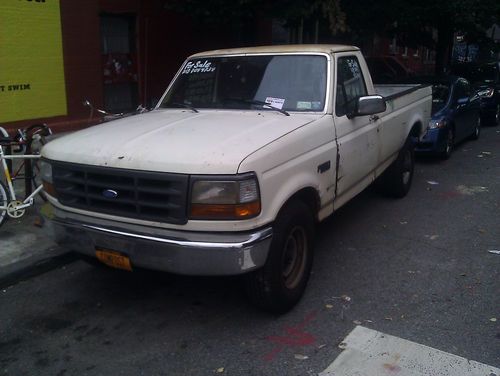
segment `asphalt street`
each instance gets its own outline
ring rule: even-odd
[[[294,310],[281,317],[259,312],[246,301],[239,278],[189,278],[149,272],[129,273],[93,266],[77,261],[9,287],[0,292],[0,375],[315,375],[327,368],[342,351],[338,345],[358,324],[366,327],[500,368],[500,256],[487,251],[500,249],[500,127],[484,128],[480,139],[459,145],[449,161],[418,159],[412,190],[402,201],[385,198],[368,189],[323,223],[318,230],[313,273],[304,298]]]

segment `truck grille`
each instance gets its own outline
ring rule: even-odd
[[[63,163],[53,163],[53,181],[58,198],[62,205],[85,210],[133,218],[176,224],[185,224],[187,220],[186,206],[187,206],[188,175],[156,172],[151,172]]]

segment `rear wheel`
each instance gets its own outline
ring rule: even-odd
[[[2,182],[0,182],[0,207],[6,208],[9,200],[6,188]],[[5,209],[0,209],[0,226],[8,219],[7,210]]]
[[[303,294],[309,278],[313,259],[314,219],[311,210],[302,201],[293,201],[286,205],[281,211],[274,225],[273,238],[266,263],[261,269],[244,276],[247,293],[251,301],[257,306],[267,311],[278,313],[287,312],[297,304]]]
[[[397,158],[393,163],[383,174],[376,183],[377,190],[382,193],[392,197],[399,198],[406,196],[410,189],[413,177],[414,169],[414,147],[411,138],[409,137],[400,151]]]

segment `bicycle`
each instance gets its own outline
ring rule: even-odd
[[[11,138],[4,128],[0,127],[0,155],[1,167],[4,173],[6,185],[0,180],[0,226],[5,222],[7,218],[21,218],[25,213],[26,209],[34,204],[34,197],[38,194],[46,201],[46,197],[43,195],[38,162],[41,156],[39,153],[42,146],[46,143],[45,137],[52,134],[51,129],[44,124],[37,124],[23,129],[19,129],[15,137]],[[23,178],[25,182],[25,199],[22,201],[18,200],[16,194],[14,187],[14,180]],[[20,166],[13,170],[13,160],[22,160]],[[19,154],[12,154],[12,151]],[[13,151],[13,147],[18,148]]]

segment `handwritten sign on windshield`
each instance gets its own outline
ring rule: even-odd
[[[187,63],[182,71],[182,74],[205,73],[209,73],[214,72],[216,68],[212,66],[212,63],[206,60],[204,62],[200,61],[198,61],[194,62],[190,61]]]

